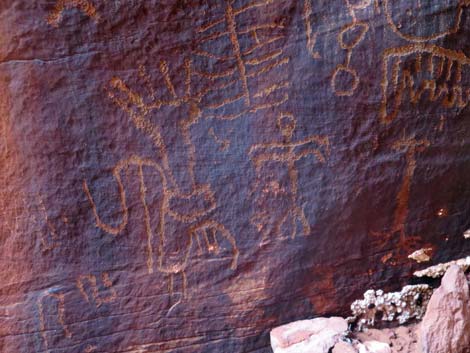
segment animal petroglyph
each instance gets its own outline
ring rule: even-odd
[[[296,125],[296,121],[293,115],[284,113],[278,118],[278,125],[283,138],[282,142],[277,142],[255,145],[250,148],[249,153],[251,159],[254,164],[258,177],[263,180],[262,166],[268,163],[279,163],[287,168],[287,183],[275,179],[265,181],[265,184],[257,187],[260,193],[257,203],[259,209],[252,218],[251,222],[262,234],[262,244],[270,241],[274,237],[282,237],[282,234],[290,233],[290,238],[295,238],[297,234],[297,224],[301,225],[303,236],[310,235],[311,228],[302,207],[298,205],[298,172],[295,163],[306,156],[313,156],[321,163],[325,163],[329,152],[329,141],[327,137],[314,135],[300,141],[293,141],[292,137]],[[272,211],[276,203],[288,205],[285,210],[282,206],[278,210],[283,213],[275,216]]]
[[[393,32],[400,37],[411,42],[427,42],[439,39],[458,32],[461,26],[463,10],[470,4],[469,0],[444,0],[439,3],[445,10],[437,12],[433,11],[432,3],[418,0],[383,0],[384,11],[388,24]]]
[[[91,1],[87,0],[57,0],[54,9],[50,13],[47,18],[47,23],[57,28],[62,19],[64,11],[68,9],[77,8],[85,14],[96,22],[99,22],[100,17]]]
[[[232,259],[231,268],[236,269],[238,253],[235,239],[224,226],[211,219],[210,214],[216,207],[216,200],[209,185],[201,185],[196,182],[194,174],[195,158],[195,149],[190,136],[190,127],[198,121],[201,113],[199,105],[203,92],[196,93],[191,90],[191,63],[187,59],[184,64],[185,76],[183,93],[179,93],[170,76],[168,64],[162,60],[160,70],[169,98],[157,98],[151,85],[150,77],[141,66],[138,73],[148,93],[148,97],[144,97],[128,87],[120,78],[112,79],[108,93],[111,100],[127,114],[137,129],[145,134],[151,141],[160,159],[161,163],[135,156],[120,161],[113,169],[113,174],[118,186],[122,219],[116,227],[106,224],[101,218],[87,183],[83,181],[83,187],[93,210],[97,227],[115,236],[119,235],[126,227],[129,221],[127,202],[129,194],[123,182],[123,173],[131,169],[138,169],[139,199],[144,211],[144,221],[147,238],[147,268],[150,275],[154,269],[169,276],[169,291],[172,295],[176,275],[180,276],[182,283],[182,297],[185,298],[187,285],[186,271],[195,238],[201,244],[207,244],[208,250],[216,255],[231,252]],[[179,120],[177,125],[180,146],[175,155],[169,155],[165,139],[168,128],[175,130],[175,125],[167,126],[157,114],[164,107],[183,110],[174,112],[174,117]],[[230,244],[231,249],[221,249],[220,253],[212,252],[214,244],[198,238],[208,232],[219,241]],[[178,175],[174,174],[171,165],[174,160],[185,161],[185,171]],[[185,245],[176,244],[175,234],[184,233],[186,237]],[[158,262],[154,265],[154,232],[158,238],[157,254]],[[147,200],[150,196],[158,195],[158,203],[152,203],[155,208],[151,210]],[[146,180],[145,173],[153,173],[153,184]]]
[[[71,339],[72,334],[65,321],[65,303],[64,294],[60,292],[57,288],[52,288],[43,292],[39,297],[37,301],[38,314],[39,318],[39,326],[40,332],[46,352],[49,352],[49,346],[48,331],[52,329],[55,333],[56,326],[59,326],[63,333],[64,337]],[[47,318],[51,316],[46,314],[46,307],[56,313],[55,314],[56,323],[52,322]],[[55,308],[52,307],[52,301],[56,302]]]
[[[408,99],[413,105],[425,100],[431,102],[439,102],[444,108],[463,108],[468,105],[470,98],[470,90],[462,85],[463,69],[470,65],[470,59],[461,52],[454,51],[428,44],[416,43],[408,46],[388,49],[384,52],[383,60],[382,97],[380,112],[380,120],[385,124],[392,122],[397,116],[401,109],[402,104]]]
[[[208,79],[208,85],[217,87],[222,84],[226,94],[222,95],[215,89],[211,89],[211,101],[202,105],[210,117],[229,120],[238,118],[246,114],[279,106],[288,101],[288,94],[286,89],[290,84],[283,68],[291,61],[284,53],[282,47],[272,47],[285,37],[283,33],[284,25],[281,20],[266,20],[260,19],[260,23],[251,25],[245,28],[237,22],[239,16],[248,14],[252,11],[261,9],[276,2],[276,0],[269,0],[255,1],[239,7],[234,7],[232,0],[223,0],[224,15],[200,27],[197,32],[202,36],[192,54],[199,60],[205,60],[202,69],[195,70],[195,74],[201,79]],[[215,52],[219,42],[223,44],[228,39],[231,46],[231,53],[222,55]],[[263,84],[262,77],[271,73],[278,68],[279,73],[276,82],[267,81]],[[216,67],[223,64],[224,69],[220,71],[208,72],[206,67]],[[226,110],[235,106],[236,112],[227,113]]]
[[[100,286],[95,275],[81,275],[77,280],[77,287],[80,291],[85,300],[89,303],[93,301],[98,308],[103,304],[112,302],[116,299],[117,295],[112,283],[107,272],[101,273],[101,282],[104,289],[100,290]],[[105,295],[101,292],[108,292],[109,294]]]
[[[395,142],[392,147],[395,151],[402,151],[405,153],[406,165],[401,185],[398,193],[396,196],[396,205],[392,225],[389,231],[386,233],[372,232],[373,236],[380,238],[381,243],[385,244],[389,243],[394,236],[399,235],[397,248],[408,255],[409,251],[414,249],[416,243],[422,239],[418,236],[410,236],[406,234],[406,224],[409,212],[409,204],[411,187],[416,167],[416,154],[423,151],[430,146],[430,142],[426,139],[418,140],[412,137],[408,138],[403,138]]]
[[[357,20],[356,11],[364,9],[371,5],[372,0],[364,0],[352,4],[350,0],[346,0],[346,6],[352,19],[351,23],[343,27],[338,36],[338,41],[341,48],[347,51],[345,62],[336,67],[333,73],[331,81],[331,86],[334,93],[338,96],[349,96],[353,95],[359,84],[360,80],[357,70],[351,67],[351,59],[354,48],[362,42],[366,34],[369,30],[369,24]]]

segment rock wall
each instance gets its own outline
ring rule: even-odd
[[[470,247],[461,234],[470,226],[470,122],[468,118],[470,95],[469,5],[467,0],[414,1],[394,0],[105,0],[1,0],[0,5],[0,175],[2,181],[0,231],[0,352],[88,353],[93,352],[269,352],[269,329],[292,320],[327,314],[347,314],[350,303],[373,285],[393,291],[408,283],[413,271],[423,267],[407,257],[418,248],[432,248],[432,262],[439,263],[467,254]]]

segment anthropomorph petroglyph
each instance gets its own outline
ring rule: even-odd
[[[275,237],[280,237],[285,234],[294,239],[298,233],[298,226],[302,227],[300,233],[307,237],[311,231],[311,226],[304,212],[303,206],[299,206],[298,193],[298,171],[295,163],[304,157],[313,156],[321,163],[325,163],[329,152],[329,139],[324,136],[313,135],[300,141],[293,141],[293,135],[297,121],[292,114],[284,113],[279,115],[278,126],[282,135],[282,142],[276,142],[255,145],[250,148],[249,154],[257,172],[258,180],[256,187],[258,195],[256,205],[257,209],[251,221],[262,235],[262,244],[270,241]],[[282,165],[286,173],[282,179],[266,177],[262,170],[264,166],[272,163]]]
[[[439,103],[446,108],[463,108],[467,106],[470,100],[470,89],[462,85],[462,77],[464,70],[469,68],[470,60],[464,53],[450,50],[428,44],[416,43],[407,46],[387,49],[384,53],[383,59],[382,96],[380,111],[380,120],[385,124],[392,122],[397,116],[406,100],[413,104],[426,100]]]
[[[396,196],[396,205],[394,213],[393,222],[390,228],[387,232],[373,232],[372,235],[379,240],[380,244],[389,244],[396,237],[398,237],[397,250],[407,255],[412,251],[416,249],[416,245],[421,241],[421,237],[417,236],[411,236],[406,233],[406,227],[409,210],[409,204],[412,182],[417,164],[416,159],[416,154],[423,151],[430,146],[430,142],[425,139],[418,140],[413,137],[404,137],[392,144],[392,148],[397,151],[401,151],[405,153],[406,166],[404,171],[400,188]]]
[[[181,277],[183,298],[187,288],[186,270],[195,238],[198,244],[207,244],[207,252],[216,256],[231,256],[231,269],[237,267],[238,251],[235,239],[225,227],[211,218],[211,213],[216,207],[216,201],[210,186],[206,184],[199,184],[194,176],[195,158],[195,148],[191,140],[190,127],[198,122],[201,115],[199,104],[204,92],[193,92],[191,84],[191,62],[187,59],[184,63],[184,87],[180,92],[173,84],[167,63],[162,61],[158,69],[168,92],[157,98],[151,84],[151,78],[141,66],[137,73],[148,93],[145,97],[128,87],[124,81],[119,78],[112,78],[108,92],[110,99],[128,115],[135,127],[151,141],[156,153],[156,160],[146,159],[135,156],[121,160],[113,170],[113,175],[117,183],[121,202],[122,218],[121,222],[115,226],[108,225],[100,216],[87,182],[83,181],[83,187],[93,210],[97,227],[114,236],[120,235],[129,222],[127,202],[129,195],[122,178],[123,173],[131,169],[138,170],[139,198],[144,211],[144,221],[147,238],[146,252],[148,274],[156,270],[169,276],[169,293],[173,292],[175,276]],[[178,120],[176,124],[167,124],[164,119],[165,115],[158,114],[162,108],[174,109],[170,117]],[[176,149],[169,149],[166,139],[170,132],[178,137]],[[152,203],[155,209],[151,209],[147,201],[149,195],[158,196],[158,203]],[[146,173],[151,173],[153,184],[146,178]],[[158,239],[158,247],[154,243],[154,233]],[[208,233],[211,237],[211,242],[206,241]],[[156,266],[154,257],[158,258]]]
[[[95,8],[93,4],[90,0],[57,0],[54,8],[49,14],[47,18],[47,23],[57,28],[62,19],[64,11],[75,8],[79,9],[83,13],[85,14],[96,22],[99,21],[100,17]]]
[[[196,59],[203,62],[203,67],[193,71],[197,78],[207,80],[209,86],[225,84],[223,94],[212,89],[209,95],[211,100],[202,104],[208,115],[215,118],[228,120],[238,118],[246,114],[268,109],[282,105],[288,100],[287,88],[290,84],[285,69],[290,60],[285,54],[281,44],[276,49],[276,44],[285,38],[283,21],[259,18],[258,23],[243,27],[243,23],[238,23],[237,18],[242,15],[246,15],[253,11],[276,3],[278,0],[268,0],[254,1],[243,6],[235,7],[232,0],[224,0],[220,2],[224,8],[224,15],[211,21],[198,28],[198,32],[201,36],[193,53]],[[227,40],[230,44],[230,52],[221,54],[216,52],[221,45],[224,49]],[[223,70],[208,71],[205,67],[215,67],[224,66]],[[274,81],[259,79],[263,77],[277,77]],[[279,70],[277,74],[272,74],[275,70]],[[235,106],[234,112],[229,111]]]

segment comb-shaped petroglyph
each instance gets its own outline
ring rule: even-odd
[[[293,141],[293,135],[296,125],[296,118],[291,113],[281,113],[278,119],[278,126],[283,137],[282,142],[277,142],[253,145],[249,151],[249,155],[255,167],[259,179],[263,179],[262,167],[267,163],[279,163],[286,167],[288,182],[283,186],[279,180],[272,180],[266,185],[257,185],[256,189],[261,193],[258,197],[258,209],[250,221],[262,235],[262,244],[271,241],[273,237],[280,237],[284,234],[283,227],[290,227],[290,238],[295,238],[297,234],[297,223],[301,224],[301,232],[305,237],[311,233],[311,227],[302,207],[298,203],[298,171],[295,163],[306,156],[313,156],[321,163],[325,163],[330,153],[329,139],[325,136],[312,135],[300,141]],[[284,213],[276,216],[272,214],[273,205],[262,201],[270,195],[282,199],[290,205]]]
[[[437,102],[446,108],[463,108],[468,105],[470,98],[470,90],[462,84],[462,76],[470,63],[470,59],[462,52],[445,49],[431,44],[417,43],[406,46],[387,49],[384,53],[383,59],[382,96],[380,111],[380,120],[385,124],[392,122],[397,116],[401,109],[403,103],[408,99],[413,105],[423,101]]]
[[[343,27],[339,34],[337,39],[342,49],[346,50],[346,58],[344,62],[336,66],[331,79],[331,87],[336,96],[349,96],[353,95],[359,85],[360,79],[359,75],[356,69],[351,66],[351,60],[354,48],[358,46],[363,41],[365,36],[369,30],[369,26],[367,23],[359,21],[356,15],[356,11],[365,9],[372,4],[372,0],[364,0],[357,3],[351,3],[350,0],[345,0],[348,11],[352,19],[352,22]]]
[[[112,302],[116,300],[117,296],[116,290],[113,288],[113,284],[107,272],[103,272],[101,275],[100,282],[98,280],[96,276],[91,274],[85,275],[80,275],[77,280],[77,287],[84,298],[89,304],[93,302],[96,307],[100,307],[101,305]]]
[[[202,37],[193,53],[195,57],[205,59],[209,63],[199,70],[195,70],[196,75],[207,80],[209,86],[216,86],[210,92],[217,92],[217,86],[221,84],[226,88],[231,87],[230,93],[226,95],[211,95],[211,101],[203,105],[209,117],[228,120],[236,119],[246,114],[268,109],[279,106],[287,102],[289,96],[287,89],[290,84],[288,79],[284,73],[284,68],[289,64],[290,60],[279,43],[285,36],[283,30],[285,26],[282,20],[275,20],[259,18],[259,23],[254,24],[247,27],[241,27],[237,21],[239,17],[257,9],[260,14],[264,7],[277,3],[277,0],[257,0],[235,8],[232,0],[223,0],[224,15],[199,27],[198,32]],[[230,54],[219,55],[213,51],[217,43],[228,40],[231,47]],[[267,75],[277,69],[281,71],[275,81],[266,81],[266,85],[259,84]],[[210,72],[204,67],[214,67],[214,63],[225,65],[223,70]],[[234,104],[236,105],[236,111],[228,113],[224,109]]]
[[[47,23],[54,27],[58,27],[62,19],[64,11],[75,8],[79,9],[82,12],[90,18],[97,22],[99,21],[100,17],[93,3],[89,0],[57,0],[53,10],[49,14],[47,18]]]
[[[397,250],[404,252],[408,255],[409,250],[413,250],[415,246],[421,239],[419,236],[410,236],[406,234],[406,224],[409,212],[409,204],[412,182],[417,165],[416,154],[424,151],[430,146],[430,142],[426,139],[416,139],[413,137],[407,137],[403,136],[400,140],[396,141],[392,146],[394,150],[405,153],[405,158],[406,164],[400,188],[396,196],[396,205],[394,213],[393,222],[388,232],[372,232],[372,235],[379,238],[382,244],[390,243],[394,236],[398,235],[398,241]],[[386,261],[391,260],[389,257]]]

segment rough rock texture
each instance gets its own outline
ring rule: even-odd
[[[338,317],[330,318],[318,318],[310,320],[302,320],[278,327],[272,330],[270,335],[271,339],[271,345],[274,353],[328,353],[341,339],[348,329],[347,323],[345,319]]]
[[[378,341],[367,341],[363,343],[365,344],[360,344],[359,347],[359,353],[392,353],[390,346],[386,343]]]
[[[423,353],[465,353],[470,352],[470,304],[469,285],[463,271],[456,265],[452,265],[447,271],[442,280],[441,286],[434,292],[429,302],[425,316],[420,324],[419,335],[419,341],[421,345]]]
[[[377,318],[384,321],[394,321],[403,324],[413,319],[421,319],[426,309],[427,304],[433,291],[429,285],[421,284],[416,285],[406,285],[400,292],[384,293],[383,290],[367,290],[364,294],[364,299],[354,301],[351,305],[351,310],[353,317],[347,319],[351,322],[357,324],[360,331],[364,327],[375,325]]]
[[[364,353],[371,352],[402,353],[423,353],[419,350],[416,334],[417,324],[414,324],[406,326],[400,326],[395,328],[375,329],[369,329],[363,332],[359,332],[355,334],[350,338],[345,341],[338,342],[333,349],[332,353]]]
[[[420,277],[426,277],[437,278],[442,277],[451,266],[458,266],[462,271],[466,271],[470,266],[470,256],[460,259],[451,261],[444,263],[438,264],[415,272],[413,276]]]
[[[421,266],[406,257],[417,249],[433,247],[433,265],[469,254],[470,244],[461,234],[470,227],[470,97],[469,1],[357,0],[0,0],[0,351],[20,353],[148,352],[207,353],[269,352],[269,330],[286,322],[322,315],[347,315],[350,303],[372,286],[391,292],[400,289]]]

